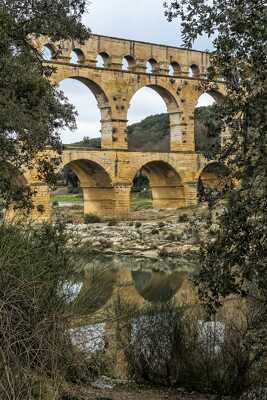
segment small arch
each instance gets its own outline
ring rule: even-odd
[[[146,73],[149,74],[153,74],[157,72],[158,63],[157,62],[154,58],[151,58],[147,61],[146,66]]]
[[[181,208],[185,206],[185,193],[184,188],[181,177],[177,172],[171,165],[164,161],[160,160],[156,161],[151,161],[147,163],[140,168],[135,175],[134,179],[136,179],[136,176],[141,172],[142,175],[147,177],[149,183],[149,187],[148,191],[151,192],[153,208],[160,209],[174,209]]]
[[[135,64],[135,60],[132,56],[128,55],[127,55],[123,57],[122,62],[122,70],[127,71],[131,71],[133,68]]]
[[[200,201],[205,201],[206,199],[205,193],[207,190],[211,190],[223,188],[225,186],[227,177],[229,174],[227,167],[222,164],[218,162],[214,161],[205,166],[198,174],[198,197]]]
[[[169,66],[169,75],[172,76],[176,76],[180,74],[181,73],[181,69],[180,65],[176,62],[171,62]]]
[[[85,58],[84,54],[81,49],[75,48],[74,48],[71,53],[71,63],[76,64],[83,64],[85,62]]]
[[[188,76],[192,78],[198,78],[200,76],[200,72],[199,68],[196,64],[192,64],[189,68],[189,71]]]
[[[96,66],[99,68],[107,68],[109,63],[109,57],[108,53],[104,52],[99,52],[96,58]]]
[[[4,218],[7,220],[12,220],[17,214],[17,210],[29,211],[28,208],[29,205],[26,200],[29,195],[33,194],[26,176],[23,174],[15,167],[8,162],[2,161],[0,164],[0,219]],[[3,192],[1,189],[4,188]]]
[[[41,54],[42,54],[42,58],[47,61],[49,61],[53,59],[55,59],[56,54],[56,50],[53,44],[49,43],[48,43],[43,46]]]

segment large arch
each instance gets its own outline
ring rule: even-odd
[[[149,183],[149,187],[151,191],[153,208],[160,209],[175,209],[185,207],[185,189],[182,180],[180,176],[174,168],[168,163],[164,161],[159,160],[157,161],[151,161],[146,163],[136,172],[135,176],[140,170],[148,179]]]
[[[110,176],[103,166],[96,162],[91,160],[81,158],[64,163],[61,166],[62,169],[67,166],[71,169],[78,178],[83,200],[83,211],[84,215],[88,214],[92,214],[100,216],[113,217],[115,210],[115,192],[111,177]]]
[[[195,152],[204,154],[213,159],[216,158],[216,155],[220,149],[222,142],[222,137],[223,133],[221,130],[221,125],[216,113],[216,105],[223,103],[223,96],[220,92],[213,90],[200,93],[195,100],[194,117],[194,128],[195,148]]]
[[[137,95],[139,91],[145,88],[149,88],[158,94],[163,101],[166,107],[167,113],[169,116],[169,130],[168,141],[163,151],[167,152],[171,151],[176,148],[177,142],[180,146],[181,142],[181,115],[177,101],[175,97],[168,89],[161,85],[155,84],[150,84],[138,87],[138,89],[133,93],[132,93],[128,108],[128,114],[129,116],[130,105],[133,98]]]
[[[62,79],[57,80],[57,85],[68,79],[72,79],[82,83],[89,89],[94,96],[96,100],[98,108],[100,112],[100,121],[101,127],[100,131],[101,135],[101,147],[105,147],[105,145],[110,145],[112,140],[112,114],[110,102],[107,95],[102,87],[96,82],[88,78],[80,76],[76,76],[70,73],[65,75]]]

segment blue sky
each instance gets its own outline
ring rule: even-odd
[[[182,46],[179,22],[175,21],[171,23],[167,22],[164,15],[163,0],[92,0],[91,4],[88,8],[88,12],[84,15],[83,22],[90,27],[93,33],[144,41],[152,42],[176,46]],[[64,143],[70,143],[81,140],[84,136],[95,137],[99,137],[100,123],[99,124],[100,116],[95,99],[91,92],[82,84],[74,80],[66,80],[60,83],[60,87],[68,98],[75,106],[79,114],[77,121],[77,130],[73,132],[63,131],[61,136]],[[158,94],[148,88],[144,88],[133,98],[128,117],[130,123],[137,122],[149,115],[167,111],[165,105]],[[203,37],[196,42],[193,47],[200,50],[211,50],[211,43],[208,39]],[[209,104],[209,98],[203,98],[200,105]]]

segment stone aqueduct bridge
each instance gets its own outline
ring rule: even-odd
[[[149,178],[153,196],[154,208],[176,208],[197,204],[197,186],[200,175],[204,182],[213,182],[216,174],[203,156],[195,152],[194,125],[194,111],[199,97],[202,93],[200,86],[201,81],[205,76],[209,62],[209,55],[203,52],[96,35],[91,35],[88,41],[82,45],[72,42],[51,43],[43,37],[35,41],[35,46],[41,51],[44,45],[51,49],[52,59],[48,62],[56,68],[52,78],[53,82],[58,83],[67,78],[75,79],[86,85],[94,93],[101,115],[101,150],[66,146],[63,153],[61,167],[69,165],[79,178],[84,198],[84,213],[92,212],[104,216],[123,216],[129,213],[130,190],[136,173],[142,168]],[[136,92],[143,87],[149,87],[159,94],[165,102],[170,117],[170,148],[168,153],[138,152],[129,152],[127,138],[127,116],[131,101]],[[38,209],[45,210],[41,218],[49,218],[49,192],[47,187],[36,179],[32,172],[27,178],[31,185],[36,187],[37,193],[35,200]],[[223,95],[223,84],[218,82],[217,89],[209,92],[218,102]],[[104,67],[97,67],[96,60],[99,54],[103,59]],[[76,53],[78,62],[74,65],[71,61],[72,52]],[[128,62],[128,70],[122,70],[123,58]],[[149,61],[152,71],[147,74],[146,67]],[[173,71],[170,75],[170,65]]]

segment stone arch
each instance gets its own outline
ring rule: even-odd
[[[82,50],[78,48],[73,48],[72,51],[72,56],[75,56],[73,57],[72,57],[71,62],[75,64],[83,64],[85,61],[85,56]]]
[[[203,194],[205,190],[210,189],[218,189],[223,186],[228,175],[228,171],[227,167],[220,163],[216,161],[211,161],[201,169],[198,173],[196,177],[196,181],[198,182],[198,196],[201,200]]]
[[[158,62],[153,58],[149,58],[151,59],[147,60],[146,65],[146,73],[150,74],[154,74],[154,73],[158,72]]]
[[[125,55],[122,60],[122,70],[127,71],[132,71],[136,63],[136,61],[133,56],[129,55]]]
[[[148,161],[137,170],[132,178],[133,179],[140,170],[148,179],[152,197],[153,204],[153,208],[160,209],[175,209],[185,207],[186,202],[185,199],[185,189],[181,177],[175,169],[168,163],[164,161],[160,160]]]
[[[132,95],[128,107],[128,113],[130,108],[130,103],[132,99],[142,88],[147,87],[154,90],[161,97],[164,102],[166,106],[168,115],[169,115],[170,131],[169,135],[170,137],[170,142],[168,151],[172,151],[176,149],[180,145],[182,141],[181,122],[181,114],[179,108],[178,103],[174,95],[170,91],[170,90],[163,86],[158,84],[148,84],[144,86],[140,86]]]
[[[96,66],[99,68],[107,68],[109,65],[110,57],[108,53],[104,51],[102,51],[98,53],[96,59]]]
[[[52,43],[47,42],[49,43],[44,43],[42,47],[41,54],[42,52],[42,56],[46,61],[52,60],[56,58],[57,50],[56,46]],[[46,50],[51,54],[47,55],[46,54]]]
[[[1,186],[8,188],[12,194],[12,198],[8,197],[5,198],[7,207],[4,209],[0,209],[0,213],[3,218],[8,221],[11,221],[18,218],[19,219],[24,217],[29,214],[29,210],[26,209],[25,196],[31,195],[32,197],[33,212],[44,212],[43,208],[38,211],[39,202],[35,202],[35,197],[34,189],[36,188],[31,188],[30,176],[25,172],[23,173],[15,167],[9,163],[4,161],[0,162],[1,178],[0,177]],[[37,187],[37,192],[39,187]]]
[[[94,214],[100,216],[105,216],[109,217],[114,215],[115,207],[115,192],[111,176],[103,166],[98,162],[87,159],[77,158],[77,159],[66,162],[61,165],[62,170],[65,166],[69,166],[78,177],[80,186],[83,196],[84,210],[84,214]]]
[[[189,77],[195,78],[199,78],[200,74],[200,70],[198,65],[194,64],[192,64],[191,66],[190,64],[189,71]]]
[[[170,63],[169,68],[169,75],[172,76],[176,76],[180,74],[181,72],[181,66],[176,62],[174,61]]]
[[[214,158],[222,143],[224,138],[227,136],[228,132],[227,130],[221,130],[215,120],[211,125],[212,120],[212,116],[210,113],[215,109],[210,107],[216,104],[220,104],[223,102],[224,96],[220,91],[214,89],[210,90],[199,92],[194,100],[193,121],[194,119],[194,134],[195,150],[201,153],[208,154],[210,158]],[[199,105],[199,100],[202,100]],[[206,138],[205,135],[209,135]],[[196,136],[198,132],[198,136]],[[199,120],[198,122],[197,117]]]
[[[72,75],[71,73],[66,75],[61,79],[56,82],[59,83],[66,79],[73,79],[78,81],[84,84],[93,94],[97,102],[97,105],[100,111],[101,119],[101,148],[112,144],[112,111],[109,99],[104,90],[99,84],[92,80],[85,77]]]

